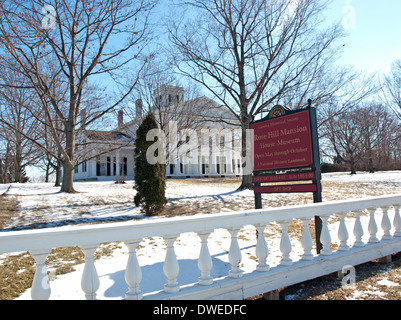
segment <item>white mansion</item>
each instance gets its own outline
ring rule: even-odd
[[[183,88],[165,85],[153,93],[156,107],[152,108],[159,126],[166,134],[165,138],[168,142],[169,150],[166,154],[166,178],[232,177],[241,175],[241,157],[240,148],[236,147],[240,145],[240,132],[239,121],[227,110],[209,98],[203,97],[184,102],[184,92]],[[88,160],[79,164],[75,169],[74,181],[117,181],[123,179],[134,180],[134,151],[135,133],[143,116],[142,100],[136,100],[136,117],[131,121],[124,124],[124,111],[118,112],[118,127],[111,131],[86,131],[77,139],[85,142],[81,145],[94,147],[77,148],[77,157]],[[187,147],[187,142],[192,139],[191,148]]]

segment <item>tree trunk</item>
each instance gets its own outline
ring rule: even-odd
[[[251,189],[253,188],[252,175],[252,171],[253,163],[250,163],[252,160],[251,154],[252,150],[248,147],[247,140],[252,138],[248,137],[249,133],[250,125],[250,120],[248,116],[245,121],[244,119],[241,124],[242,134],[242,140],[241,144],[242,154],[242,167],[243,173],[242,178],[242,182],[238,190]]]
[[[59,160],[57,160],[57,164],[55,168],[56,176],[55,183],[55,187],[60,187],[61,185],[61,172],[62,162]]]
[[[350,161],[351,171],[351,175],[357,174],[356,173],[355,161],[353,157],[352,156]]]
[[[375,170],[374,169],[372,156],[370,156],[369,159],[369,173],[375,173]]]
[[[73,187],[74,167],[74,162],[72,161],[65,160],[63,163],[63,179],[61,187],[61,192],[74,193],[75,193],[74,187]]]
[[[22,174],[21,176],[22,168],[22,158],[21,145],[19,141],[19,137],[17,135],[17,141],[15,147],[14,166],[14,182],[17,183],[22,183]]]
[[[48,161],[46,165],[45,178],[45,183],[48,183],[49,181],[49,179],[50,165]]]
[[[61,188],[61,192],[75,193],[73,185],[74,172],[75,166],[74,160],[75,146],[75,123],[72,121],[66,121],[65,124],[65,135],[66,133],[65,142],[66,140],[65,157],[66,157],[63,162],[63,178]]]

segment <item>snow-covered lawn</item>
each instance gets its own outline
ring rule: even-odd
[[[55,227],[69,224],[100,223],[138,219],[144,219],[142,213],[133,204],[134,192],[131,181],[124,185],[107,182],[87,182],[74,184],[78,194],[64,194],[50,184],[37,184],[13,185],[6,195],[19,201],[20,212],[2,229],[8,231],[31,228]],[[166,194],[169,202],[164,216],[150,219],[168,219],[168,215],[217,213],[225,211],[252,209],[254,205],[253,191],[235,191],[241,182],[237,179],[217,180],[168,180]],[[327,201],[376,195],[395,194],[400,193],[401,181],[401,171],[371,173],[361,173],[353,176],[343,173],[323,174],[323,200]],[[112,254],[95,261],[100,280],[100,288],[98,292],[98,299],[122,299],[128,289],[123,276],[128,258],[126,245],[114,243]],[[145,293],[161,290],[166,281],[163,272],[163,264],[166,246],[162,238],[156,237],[143,239],[138,249],[138,258],[143,274],[141,290]],[[197,264],[200,247],[199,236],[190,233],[180,235],[175,246],[181,270],[178,280],[181,285],[197,282],[199,275]],[[80,287],[83,264],[74,265],[76,271],[63,275],[51,276],[52,295],[51,299],[85,299]],[[217,277],[224,276],[229,272],[228,253],[230,242],[230,236],[227,230],[215,230],[209,241],[213,264],[212,276]],[[246,271],[252,271],[256,268],[255,247],[255,227],[246,225],[238,236],[243,258],[242,268]],[[290,194],[286,195],[263,195],[264,208],[307,203],[312,201],[311,194]],[[268,263],[272,266],[277,265],[282,257],[279,251],[280,232],[281,228],[277,225],[271,224],[266,230],[265,235],[270,249]],[[297,261],[302,250],[299,243],[299,236],[295,225],[291,234],[292,239],[298,239],[293,242],[292,258]],[[19,299],[30,299],[30,289],[21,295]],[[387,284],[391,282],[381,282],[381,286]],[[395,290],[400,289],[391,283]]]

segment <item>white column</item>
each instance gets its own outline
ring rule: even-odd
[[[257,271],[262,272],[266,272],[270,270],[270,266],[266,263],[267,259],[269,253],[267,244],[265,239],[264,232],[264,231],[266,227],[265,225],[260,225],[260,224],[255,226],[257,231],[257,243],[255,252],[258,260],[258,264],[256,270]]]
[[[191,166],[189,167],[192,167],[190,173],[194,175],[199,175],[199,157],[198,146],[194,146],[194,150],[191,150],[191,157],[192,155],[191,162]]]
[[[400,209],[400,205],[394,205],[394,221],[393,221],[395,229],[394,237],[401,237],[401,222]]]
[[[210,157],[210,130],[206,128],[202,128],[200,131],[200,155],[199,153],[200,159],[200,171],[203,176],[202,169],[202,164],[205,164],[205,176],[209,173],[207,169],[206,170],[206,165],[208,165]]]
[[[181,164],[179,159],[177,159],[176,163],[174,165],[174,170],[173,174],[177,176],[181,176],[182,175],[181,170]]]
[[[328,222],[329,216],[321,216],[322,222],[322,230],[320,240],[322,244],[323,247],[321,251],[321,255],[326,255],[324,256],[331,255],[332,255],[332,252],[330,248],[331,238],[330,231],[329,233]]]
[[[240,264],[242,260],[242,256],[238,242],[238,237],[237,239],[238,232],[241,230],[238,228],[228,229],[231,235],[231,243],[229,253],[229,261],[231,265],[231,269],[229,272],[229,277],[234,278],[241,278],[243,275],[243,270],[240,269]]]
[[[365,246],[365,244],[362,240],[363,235],[364,233],[361,222],[360,218],[362,211],[354,211],[355,217],[355,223],[353,232],[356,240],[355,239],[354,247],[361,247]]]
[[[131,242],[125,242],[129,250],[129,256],[127,265],[125,273],[125,280],[128,285],[128,290],[126,294],[126,300],[142,300],[143,295],[140,289],[140,284],[142,280],[142,274],[141,269],[138,262],[137,255],[137,248],[140,242],[139,239]]]
[[[31,292],[31,296],[33,300],[47,300],[50,298],[51,292],[49,281],[46,269],[45,262],[47,257],[51,250],[44,250],[42,251],[31,251],[30,254],[34,259],[36,263],[36,269],[32,285]]]
[[[166,254],[163,270],[167,280],[167,282],[164,286],[164,291],[167,293],[176,293],[180,291],[180,288],[177,279],[179,272],[179,266],[177,258],[174,249],[174,244],[178,236],[176,235],[165,238],[165,241],[167,245],[167,249]]]
[[[350,248],[347,243],[349,236],[345,222],[345,219],[347,212],[342,212],[344,213],[339,213],[337,214],[340,219],[340,222],[338,232],[338,237],[340,241],[340,244],[338,250],[342,251],[346,251],[350,249]]]
[[[376,224],[375,215],[376,209],[374,208],[370,208],[366,210],[368,210],[370,217],[369,216],[369,221],[368,230],[370,234],[369,243],[375,243],[379,242],[378,237],[377,239],[376,235],[378,231],[377,222]]]
[[[210,175],[217,175],[217,156],[218,152],[217,151],[218,149],[216,145],[216,132],[213,130],[211,130],[211,136],[212,142],[210,155],[209,162],[210,171]]]
[[[291,266],[293,263],[292,259],[290,258],[290,254],[292,250],[292,247],[288,232],[288,227],[291,221],[281,221],[283,222],[279,222],[281,226],[282,230],[282,232],[280,244],[280,250],[282,254],[282,259],[280,263],[280,265],[285,266]]]
[[[388,211],[389,207],[385,206],[383,207],[381,207],[381,208],[383,212],[382,222],[381,226],[384,232],[384,234],[382,238],[382,240],[390,240],[393,238],[391,234],[390,233],[391,227],[392,229],[390,218],[389,220]]]
[[[165,171],[166,177],[171,175],[170,172],[170,164],[166,164],[165,169]]]
[[[303,226],[303,232],[301,240],[301,244],[303,248],[304,252],[303,257],[302,255],[302,260],[305,260],[310,261],[314,259],[314,257],[312,253],[313,241],[310,232],[309,228],[309,224],[310,218],[303,218],[301,219]]]
[[[120,159],[120,153],[117,149],[116,154],[116,177],[120,177],[121,176]]]
[[[225,150],[226,170],[225,174],[229,175],[233,175],[234,174],[233,169],[233,134],[232,130],[226,129],[225,136],[224,134],[225,144],[224,143]]]
[[[213,279],[211,276],[211,270],[213,266],[213,264],[211,256],[208,247],[208,237],[210,236],[211,232],[205,232],[203,233],[199,233],[198,236],[200,237],[201,241],[201,248],[199,256],[198,265],[199,270],[201,271],[201,275],[198,281],[199,285],[207,286],[213,284]]]
[[[81,281],[81,287],[85,294],[86,300],[96,300],[96,293],[100,286],[98,275],[95,267],[94,260],[94,254],[98,246],[99,245],[89,245],[87,246],[81,246],[81,250],[82,250],[85,256],[85,264]]]
[[[180,176],[182,175],[181,168],[181,161],[180,157],[178,144],[179,142],[179,133],[177,133],[176,138],[176,146],[177,146],[174,151],[175,155],[175,159],[174,168],[173,174],[176,176]]]
[[[176,176],[180,176],[182,175],[181,168],[181,161],[180,156],[181,158],[179,147],[178,147],[180,140],[180,133],[176,131],[175,135],[171,137],[173,142],[173,149],[169,152],[173,152],[174,154],[173,158],[174,160],[174,169],[173,174]]]

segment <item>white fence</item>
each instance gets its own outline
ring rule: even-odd
[[[87,299],[96,299],[96,293],[99,287],[99,278],[95,267],[93,254],[101,243],[116,242],[124,242],[129,250],[125,279],[128,285],[127,299],[200,299],[243,299],[274,290],[337,271],[346,265],[357,265],[401,251],[401,221],[400,214],[401,196],[386,196],[384,197],[352,200],[279,208],[164,219],[49,229],[0,233],[0,253],[8,253],[29,251],[36,262],[36,270],[31,292],[33,299],[49,299],[51,291],[45,264],[46,258],[53,248],[80,246],[85,256],[85,265],[82,277],[81,286]],[[163,237],[167,245],[163,270],[166,278],[166,283],[160,292],[143,295],[141,291],[142,270],[137,258],[137,246],[143,239],[156,236]],[[178,235],[189,232],[198,233],[201,245],[198,262],[200,275],[198,283],[181,286],[177,281],[180,270],[174,247]],[[213,231],[221,228],[227,229],[231,235],[231,244],[229,250],[229,260],[231,268],[227,276],[215,279],[210,275],[213,265],[209,249],[208,239]],[[241,270],[242,257],[237,236],[240,230],[247,225],[255,225],[258,235],[255,239],[255,255],[259,261],[255,271],[246,273]],[[266,263],[269,251],[264,234],[265,228],[272,222],[278,222],[282,229],[280,247],[282,257],[280,265],[271,267]],[[290,257],[293,248],[288,232],[288,225],[294,219],[301,219],[303,226],[301,242],[303,254],[297,262]],[[308,224],[314,216],[321,216],[323,223],[321,242],[324,247],[319,256],[312,253],[313,243]],[[333,251],[330,247],[332,241],[329,229],[329,218],[335,216],[337,221],[339,245],[337,250]],[[348,227],[344,219],[346,215],[354,219],[352,230]],[[369,219],[369,225],[364,228],[361,222],[361,213]],[[356,240],[350,243],[349,235],[351,231]]]

